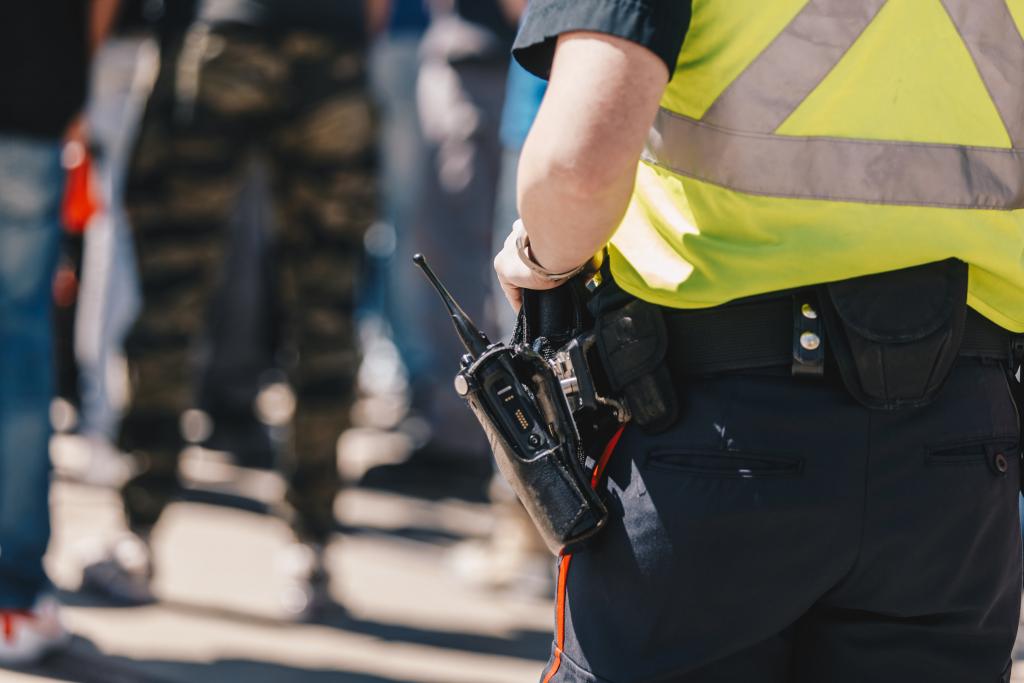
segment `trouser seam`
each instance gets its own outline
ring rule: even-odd
[[[865,442],[864,466],[865,470],[862,485],[862,499],[860,507],[859,531],[858,538],[849,568],[845,574],[837,580],[832,590],[835,590],[854,575],[860,562],[866,540],[868,507],[871,471],[872,447],[873,411],[868,408]]]
[[[860,561],[866,539],[870,483],[872,467],[873,446],[872,439],[874,416],[872,411],[868,409],[867,414],[868,421],[865,448],[865,466],[860,521],[860,532],[851,569],[851,574]]]

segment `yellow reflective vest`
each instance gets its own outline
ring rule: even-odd
[[[621,286],[639,298],[675,308],[709,307],[745,296],[914,266],[956,257],[970,264],[969,305],[1004,328],[1024,330],[1024,0],[693,0],[693,20],[642,159],[632,202],[609,247],[612,271]]]

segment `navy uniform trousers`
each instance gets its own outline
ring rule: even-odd
[[[1008,681],[1021,596],[1021,538],[1017,511],[1019,484],[1019,424],[1005,365],[962,357],[935,401],[929,407],[888,412],[868,410],[852,400],[837,379],[808,380],[769,374],[730,374],[691,379],[680,388],[683,416],[671,430],[655,437],[628,426],[609,461],[603,481],[612,512],[610,527],[585,550],[560,559],[555,648],[541,680],[545,683],[995,683]]]

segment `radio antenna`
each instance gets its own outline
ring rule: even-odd
[[[442,300],[448,310],[455,328],[468,353],[476,359],[483,354],[490,345],[489,339],[473,322],[465,312],[458,304],[430,267],[422,254],[417,253],[413,257],[414,262],[424,273]]]

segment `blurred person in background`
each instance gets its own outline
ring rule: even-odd
[[[458,546],[452,556],[454,569],[466,579],[492,587],[543,596],[553,595],[555,586],[550,567],[550,554],[525,510],[504,478],[496,473],[489,488],[496,518],[495,528],[486,542],[469,541]],[[517,172],[522,148],[542,102],[548,82],[531,74],[513,60],[509,68],[504,106],[501,117],[500,134],[502,154],[491,248],[497,254],[507,237],[508,227],[519,218],[517,206]],[[508,305],[500,285],[493,280],[488,316],[499,338],[511,339],[516,323],[516,313]]]
[[[379,119],[377,140],[380,157],[379,174],[380,209],[379,218],[365,236],[366,258],[357,315],[363,359],[359,377],[361,400],[355,409],[354,418],[361,426],[392,429],[405,417],[407,406],[407,377],[398,341],[413,333],[401,316],[402,300],[412,288],[423,284],[408,262],[415,250],[408,246],[421,172],[422,141],[416,104],[416,87],[421,39],[430,19],[424,0],[393,0],[390,18],[385,31],[374,40],[369,59],[369,80]]]
[[[519,218],[516,195],[518,166],[523,146],[541,105],[548,82],[533,75],[513,60],[510,66],[507,82],[505,103],[501,118],[500,137],[502,156],[492,237],[495,254],[499,251],[507,236],[509,226]],[[497,322],[497,330],[502,338],[512,338],[516,321],[515,312],[508,306],[503,292],[497,281],[492,281],[492,304],[495,310],[488,316]]]
[[[478,572],[478,576],[487,576],[492,585],[511,588],[538,595],[553,595],[555,586],[550,568],[550,555],[527,513],[502,476],[496,474],[491,485],[491,497],[494,502],[497,523],[491,538],[487,561],[483,563],[487,570]],[[502,157],[492,238],[492,252],[499,252],[507,235],[508,227],[519,218],[517,206],[517,173],[522,150],[546,91],[547,82],[533,75],[513,60],[510,66],[500,130]],[[491,310],[489,315],[502,339],[511,339],[517,318],[496,281],[492,280]]]
[[[405,264],[412,251],[422,251],[450,286],[471,318],[484,322],[491,282],[490,267],[491,233],[501,161],[499,130],[512,42],[524,0],[430,0],[431,22],[420,47],[421,63],[417,87],[417,104],[424,146],[419,187],[410,235],[399,242],[399,262]],[[485,437],[450,385],[452,372],[462,352],[445,315],[438,314],[432,292],[419,284],[404,293],[396,309],[399,325],[397,342],[409,372],[412,392],[411,412],[422,424],[418,447],[405,463],[375,467],[363,479],[364,486],[483,499],[492,470]]]
[[[297,537],[295,587],[286,593],[286,607],[298,616],[309,616],[329,601],[322,552],[334,528],[333,503],[338,487],[336,441],[346,426],[358,359],[353,330],[352,311],[365,231],[374,218],[375,130],[365,79],[367,39],[387,21],[388,0],[201,0],[195,22],[185,36],[173,75],[173,99],[170,131],[142,131],[132,165],[127,204],[134,230],[143,298],[142,312],[125,345],[132,385],[132,401],[121,427],[119,446],[133,455],[139,472],[122,490],[126,512],[139,552],[120,554],[93,585],[126,602],[147,601],[152,570],[147,548],[151,530],[178,489],[177,457],[187,442],[200,442],[209,431],[206,418],[197,411],[193,377],[195,342],[225,263],[225,229],[251,157],[260,157],[269,169],[279,231],[280,365],[286,370],[295,400],[290,442],[289,501]],[[125,556],[146,561],[119,562]]]
[[[89,58],[103,40],[116,9],[117,0],[62,0],[48,3],[3,3],[0,7],[0,91],[5,99],[0,111],[0,664],[26,664],[38,659],[67,640],[41,561],[49,539],[49,406],[54,387],[51,318],[51,292],[59,238],[59,210],[64,177],[61,167],[62,140],[84,145],[85,131],[79,116],[85,98]]]
[[[416,248],[410,245],[411,229],[422,171],[423,144],[416,104],[416,85],[420,62],[419,54],[422,38],[430,19],[424,0],[393,0],[392,14],[387,30],[373,45],[370,64],[371,81],[380,116],[379,140],[380,154],[381,227],[369,251],[378,253],[382,261],[375,284],[379,289],[379,312],[386,321],[396,344],[415,334],[401,315],[405,307],[402,300],[416,287],[421,285],[420,275],[407,265]]]
[[[105,213],[90,231],[84,266],[77,344],[84,394],[81,434],[86,438],[87,458],[76,458],[86,466],[70,473],[64,463],[64,441],[55,445],[54,458],[63,473],[115,486],[123,486],[135,464],[129,459],[127,472],[117,472],[117,460],[105,458],[103,442],[109,437],[116,446],[127,394],[118,406],[117,387],[112,381],[116,374],[117,356],[123,359],[125,338],[141,308],[141,294],[129,200],[141,198],[144,206],[162,195],[172,168],[167,162],[173,141],[177,65],[187,31],[194,21],[199,0],[142,0],[141,7],[128,2],[122,5],[121,29],[145,21],[156,39],[155,57],[142,46],[134,66],[138,71],[138,83],[128,84],[127,75],[101,52],[94,70],[98,88],[91,95],[88,115],[96,120],[96,142],[103,146],[106,162],[102,171],[108,190]],[[149,575],[148,547],[130,532],[108,544],[106,538],[85,539],[79,548],[83,565],[81,588],[130,604],[151,601],[148,582],[137,577]],[[136,129],[132,131],[133,95],[126,94],[138,87],[142,110]],[[149,160],[140,170],[139,158]],[[124,217],[125,225],[118,226],[118,217]],[[122,170],[115,166],[120,160],[126,167]],[[116,173],[124,173],[119,183]]]
[[[154,40],[153,22],[156,3],[146,0],[121,0],[120,10],[110,36],[93,59],[90,91],[86,111],[90,140],[96,162],[101,199],[98,213],[92,219],[85,234],[80,291],[75,326],[75,355],[79,368],[80,408],[78,427],[87,455],[78,464],[79,474],[93,482],[112,483],[124,479],[126,466],[112,446],[125,400],[126,376],[124,370],[122,347],[124,339],[141,305],[131,235],[123,203],[123,191],[128,162],[146,101],[159,63],[158,49]]]

